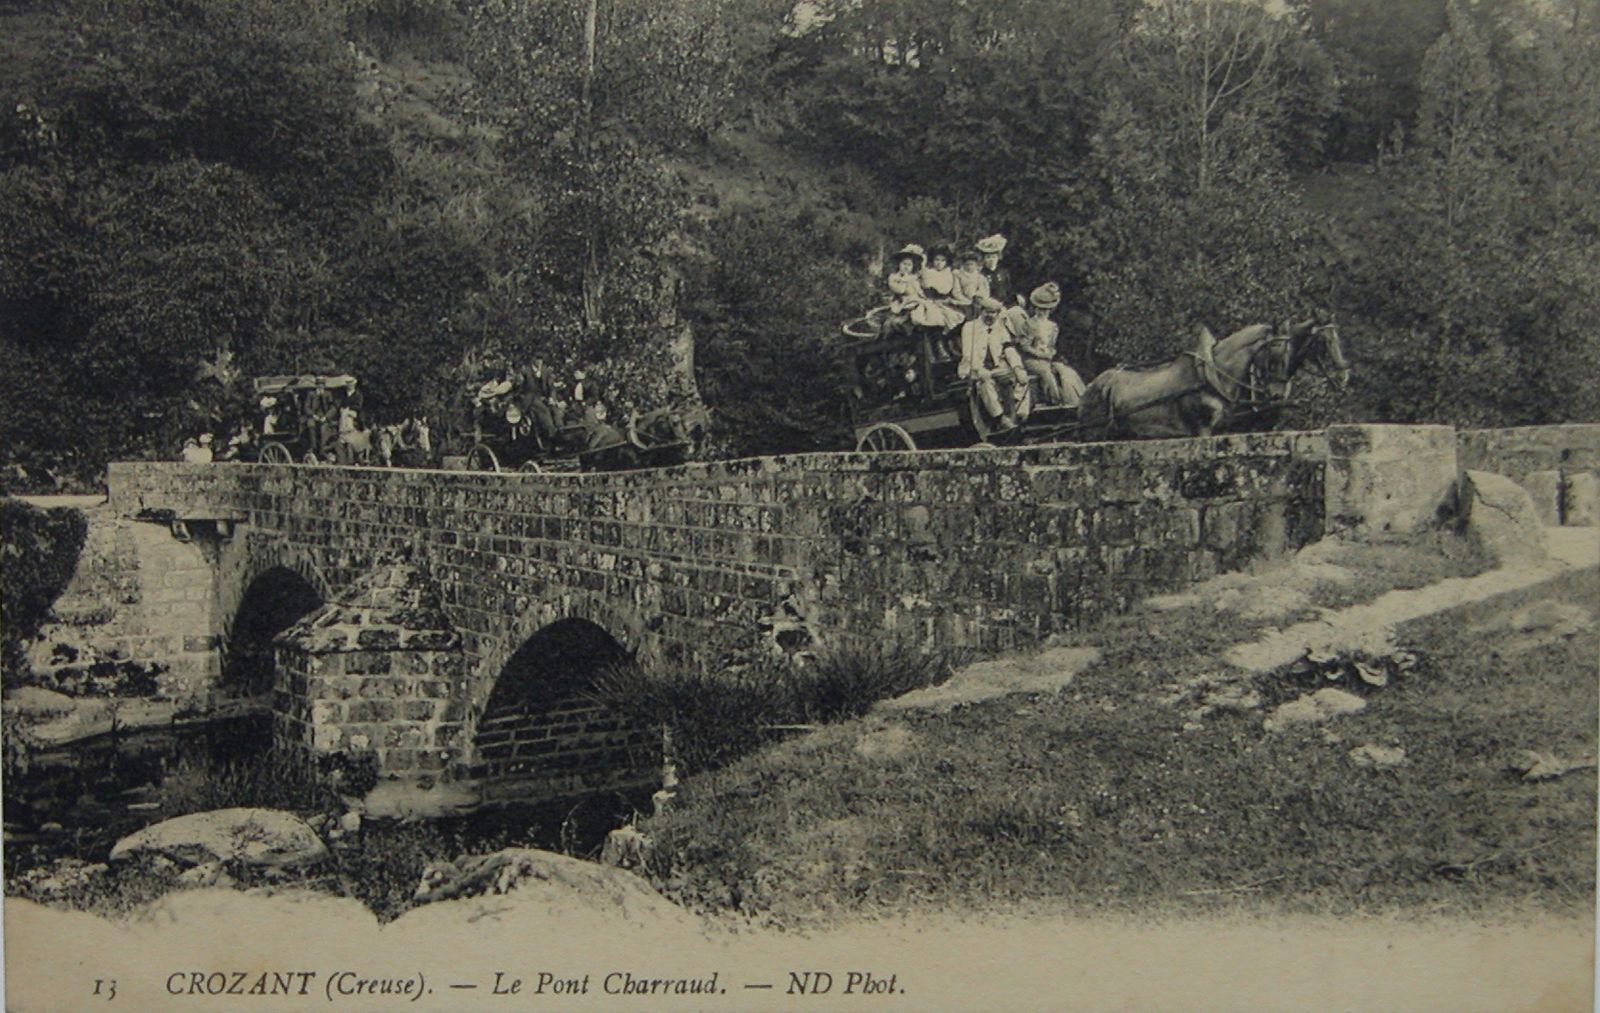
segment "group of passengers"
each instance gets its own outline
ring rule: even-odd
[[[930,330],[935,358],[957,361],[956,377],[971,382],[973,393],[997,429],[1013,428],[1026,418],[1031,406],[1030,377],[1036,378],[1044,403],[1075,408],[1085,387],[1079,375],[1058,353],[1059,327],[1050,317],[1062,300],[1059,285],[1050,281],[1034,289],[1025,300],[1013,291],[1009,273],[1000,263],[1007,239],[998,234],[985,237],[953,258],[949,247],[937,246],[927,253],[918,244],[909,244],[897,252],[887,284],[893,298],[890,307],[899,328]]]

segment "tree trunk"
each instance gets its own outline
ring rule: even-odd
[[[585,50],[581,83],[580,108],[581,121],[580,125],[582,157],[583,163],[590,163],[593,153],[593,85],[596,57],[597,0],[588,0],[585,17],[584,40]],[[604,285],[593,223],[585,236],[585,252],[582,280],[582,301],[585,323],[591,328],[601,327],[603,320]]]

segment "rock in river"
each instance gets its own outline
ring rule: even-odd
[[[316,861],[328,855],[325,844],[307,824],[292,813],[262,808],[231,808],[177,817],[148,827],[118,841],[109,856],[113,862],[141,853],[158,854],[188,866],[213,861],[240,861],[252,866],[287,867]]]

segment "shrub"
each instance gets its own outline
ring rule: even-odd
[[[640,722],[671,728],[675,758],[683,774],[694,774],[716,769],[807,726],[861,716],[877,701],[944,681],[953,670],[954,656],[947,652],[925,650],[896,641],[877,641],[822,651],[813,662],[801,665],[778,659],[767,659],[736,670],[712,672],[681,668],[652,671],[630,664],[613,666],[597,679],[596,695],[603,704]]]
[[[162,780],[158,792],[162,812],[170,816],[237,807],[256,807],[288,810],[303,813],[342,810],[342,803],[331,786],[313,773],[311,768],[297,759],[269,750],[239,761],[221,762],[208,759],[183,758]]]
[[[15,499],[0,500],[0,580],[0,626],[4,629],[3,664],[4,681],[10,686],[23,674],[22,645],[38,633],[52,606],[73,576],[87,533],[87,520],[81,512],[63,507],[43,511]]]

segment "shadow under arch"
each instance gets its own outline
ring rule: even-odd
[[[472,753],[476,760],[472,772],[486,803],[507,803],[569,797],[588,793],[647,786],[660,778],[660,730],[640,727],[605,706],[595,693],[597,679],[609,666],[631,662],[631,656],[609,632],[591,621],[568,617],[539,629],[511,655],[496,679],[475,730]]]
[[[277,565],[260,572],[248,585],[236,609],[222,663],[221,689],[231,695],[249,697],[262,696],[271,692],[274,678],[274,637],[323,604],[323,597],[305,576],[286,566]]]

